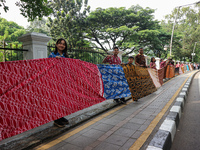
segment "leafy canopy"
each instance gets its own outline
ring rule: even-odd
[[[48,1],[46,0],[20,0],[16,2],[16,6],[18,6],[20,10],[22,15],[25,17],[27,17],[29,21],[33,21],[36,18],[42,18],[44,16],[48,16],[52,11],[47,5]],[[5,12],[9,11],[9,6],[6,5],[6,0],[0,0],[0,9],[2,6]]]

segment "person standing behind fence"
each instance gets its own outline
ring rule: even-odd
[[[118,47],[114,47],[113,52],[115,53],[112,55],[107,55],[102,62],[103,63],[107,63],[111,64],[120,65],[121,63],[121,61],[119,57],[118,56],[119,51]]]
[[[103,63],[107,63],[111,64],[120,65],[121,63],[121,61],[119,57],[118,58],[119,51],[118,47],[114,47],[113,50],[114,54],[112,55],[107,55],[102,62]],[[125,98],[122,98],[120,99],[121,103],[126,103]],[[118,103],[119,101],[119,99],[114,99],[114,101]]]
[[[55,51],[50,54],[49,57],[50,58],[55,58],[59,59],[60,57],[67,58],[68,58],[67,49],[67,44],[65,40],[61,38],[57,40],[55,47]],[[56,120],[54,120],[54,125],[58,126],[59,127],[63,127],[68,124],[69,124],[69,121],[63,117],[61,118],[60,118]]]
[[[156,62],[155,64],[156,61],[154,57],[152,57],[151,60],[150,64],[150,68],[155,69],[156,69]]]
[[[133,56],[129,56],[128,58],[128,62],[125,64],[131,64],[129,65],[133,64],[134,58]]]
[[[135,65],[142,67],[143,67],[147,68],[146,63],[145,56],[143,54],[143,48],[140,48],[139,50],[139,54],[135,56]]]
[[[166,65],[166,61],[162,61],[164,60],[162,58],[160,61],[160,69],[165,67]]]

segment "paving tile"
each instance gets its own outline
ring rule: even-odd
[[[151,120],[146,120],[144,123],[144,125],[151,125],[149,124],[153,121]]]
[[[94,127],[100,124],[100,122],[97,122],[91,125],[79,132],[79,134],[84,134],[84,133],[89,131],[90,130]]]
[[[119,114],[126,117],[127,117],[133,114],[133,112],[124,111]]]
[[[129,138],[127,137],[125,137],[118,135],[113,134],[104,141],[112,144],[115,144],[121,146],[123,145],[127,142]]]
[[[59,149],[63,146],[67,144],[67,143],[63,141],[49,148],[48,150],[55,150]]]
[[[134,119],[132,119],[128,122],[132,122],[136,124],[140,124],[140,125],[144,124],[145,121],[146,123],[146,119],[132,118]]]
[[[130,122],[128,122],[121,127],[125,128],[135,130],[135,131],[139,129],[141,126],[142,125]]]
[[[119,150],[120,148],[120,146],[113,144],[112,144],[105,142],[103,142],[100,144],[95,148],[92,150]]]
[[[51,149],[54,150],[83,150],[83,148],[77,146],[67,143],[68,144],[61,146],[63,147],[59,147],[58,149]]]
[[[116,120],[114,119],[119,120],[121,121],[123,120],[128,116],[125,116],[117,114],[117,115],[112,116],[110,119]]]
[[[72,144],[76,146],[84,148],[85,147],[91,144],[95,141],[95,139],[84,136],[80,136],[70,142]]]
[[[106,132],[110,130],[110,129],[114,127],[114,125],[111,125],[102,123],[98,125],[93,127],[93,129],[96,129],[102,131],[106,131]]]
[[[114,133],[114,134],[126,137],[130,137],[134,134],[135,130],[128,129],[124,128],[120,128],[115,132]]]
[[[131,137],[135,139],[138,139],[141,135],[143,132],[144,131],[139,131],[139,130],[135,132]]]
[[[148,118],[148,120],[153,121],[153,120],[157,115],[154,114],[152,115]]]
[[[121,120],[115,119],[108,119],[103,121],[101,121],[105,124],[114,125],[118,124]]]
[[[155,109],[146,107],[144,110],[144,111],[149,112],[153,112],[153,114],[156,110]]]
[[[145,131],[146,129],[149,125],[150,124],[145,124],[141,125],[141,127],[137,130],[141,131]]]
[[[148,119],[149,118],[151,114],[140,114],[142,113],[138,114],[134,117],[136,118],[141,119]]]
[[[73,135],[70,137],[64,140],[65,142],[69,142],[80,136],[82,134],[76,133],[78,134]]]
[[[137,139],[132,139],[132,138],[128,140],[119,150],[127,150],[133,145],[136,140]]]
[[[95,139],[97,139],[104,134],[105,134],[105,132],[94,129],[90,129],[90,130],[84,133],[83,136],[89,137]]]

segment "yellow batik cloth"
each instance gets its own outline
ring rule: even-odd
[[[130,64],[125,64],[127,65],[122,65],[125,75],[126,78],[129,85],[129,89],[130,89],[133,101],[137,100],[152,93],[156,91],[156,88],[151,78],[147,69],[148,68],[145,68],[137,66]]]

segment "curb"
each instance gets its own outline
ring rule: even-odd
[[[120,104],[112,101],[114,100],[112,99],[108,99],[100,103],[84,109],[74,113],[67,116],[65,117],[69,120],[70,124],[65,127],[61,128],[56,127],[53,125],[53,121],[35,128],[24,132],[22,133],[0,141],[0,149],[3,150],[11,150],[29,149],[40,144],[46,140],[50,138],[54,137],[62,133],[79,124],[90,119],[95,116]],[[126,101],[132,98],[131,96],[125,98]]]
[[[199,71],[198,71],[194,73],[193,73],[191,77],[189,77],[176,99],[174,104],[171,108],[166,118],[161,125],[159,129],[156,133],[151,141],[148,146],[146,150],[170,150],[176,131],[177,128],[181,117],[181,114],[183,110],[185,102],[187,99],[188,92],[193,78]]]

